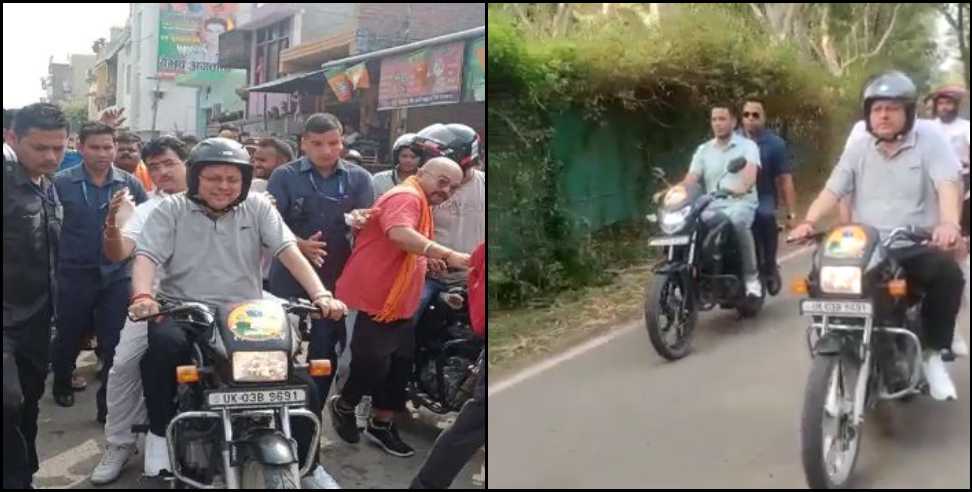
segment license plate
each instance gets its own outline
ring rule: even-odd
[[[671,237],[655,238],[649,241],[649,246],[659,246],[661,247],[670,246],[687,245],[690,240],[689,236],[675,236]]]
[[[306,388],[285,388],[261,390],[226,391],[212,391],[207,393],[208,407],[239,407],[291,405],[303,405],[306,400]]]
[[[873,306],[871,302],[837,301],[805,300],[801,302],[800,309],[802,315],[834,315],[869,316],[873,314]]]

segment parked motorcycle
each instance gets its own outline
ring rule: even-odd
[[[424,407],[437,414],[443,414],[459,411],[465,402],[471,398],[479,373],[479,363],[484,356],[485,340],[474,333],[470,325],[468,306],[468,292],[463,282],[454,285],[434,298],[418,323],[416,329],[416,354],[413,372],[408,383],[408,397],[417,406]]]

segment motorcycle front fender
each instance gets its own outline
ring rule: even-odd
[[[273,429],[255,429],[243,438],[236,442],[241,456],[245,453],[261,463],[269,465],[284,465],[298,463],[298,458],[296,446],[296,441],[288,440],[281,431]]]

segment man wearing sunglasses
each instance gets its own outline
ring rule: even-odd
[[[786,148],[786,142],[770,129],[765,128],[766,118],[765,104],[760,98],[750,97],[744,103],[742,115],[742,134],[756,143],[759,149],[761,164],[757,180],[757,188],[759,203],[753,225],[753,233],[756,240],[764,250],[759,272],[766,281],[767,291],[772,295],[778,294],[781,287],[781,277],[777,262],[778,238],[777,211],[780,204],[787,209],[786,223],[788,228],[793,228],[796,217],[796,193],[792,177],[792,167]]]

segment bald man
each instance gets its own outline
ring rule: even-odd
[[[446,158],[430,159],[414,176],[384,194],[374,206],[378,210],[357,236],[353,251],[337,283],[336,295],[352,309],[358,310],[352,333],[350,373],[340,395],[333,396],[328,403],[332,424],[340,437],[351,444],[360,439],[354,412],[363,395],[373,395],[373,412],[363,432],[366,436],[391,455],[405,457],[413,455],[415,450],[402,441],[393,425],[394,415],[405,410],[406,388],[414,351],[414,326],[411,320],[418,306],[426,275],[428,259],[444,260],[451,268],[468,268],[470,256],[434,242],[431,207],[447,200],[461,184],[464,175],[458,164]]]

